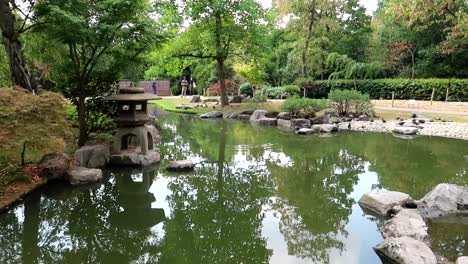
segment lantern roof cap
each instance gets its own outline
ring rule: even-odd
[[[141,101],[156,100],[163,99],[153,94],[147,93],[146,94],[144,88],[134,87],[132,88],[120,88],[118,94],[115,94],[107,97],[106,100],[115,101]]]

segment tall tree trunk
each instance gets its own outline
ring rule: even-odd
[[[80,147],[85,145],[85,144],[87,140],[87,135],[86,116],[86,105],[85,98],[86,98],[83,94],[79,96],[78,106],[78,110],[79,128],[79,139],[78,144]]]
[[[222,20],[221,15],[218,11],[217,13],[215,13],[216,26],[215,30],[216,58],[218,70],[218,78],[220,83],[221,101],[221,106],[223,107],[228,105],[229,103],[227,97],[225,79],[225,71],[224,66],[225,56],[225,52],[222,46],[221,42]]]
[[[304,78],[307,76],[307,52],[309,49],[313,31],[313,27],[315,22],[315,12],[316,0],[313,0],[309,15],[310,15],[310,18],[308,26],[304,49],[303,48],[302,55],[302,74]]]
[[[36,91],[37,85],[35,79],[32,78],[25,65],[25,60],[21,48],[21,44],[19,40],[19,35],[20,33],[16,24],[16,20],[9,5],[9,1],[5,0],[0,0],[0,29],[2,33],[2,38],[9,61],[10,71],[13,83],[30,91]]]

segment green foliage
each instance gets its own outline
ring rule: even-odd
[[[395,94],[395,99],[407,99],[430,100],[433,88],[435,89],[434,100],[444,102],[447,88],[449,88],[449,101],[468,101],[468,79],[384,79],[378,79],[376,80],[357,80],[354,82],[350,80],[317,81],[305,84],[307,97],[316,98],[325,98],[332,89],[355,89],[363,93],[369,94],[371,99],[391,99],[393,91]]]
[[[261,90],[261,92],[262,94],[271,99],[277,99],[284,98],[288,96],[289,95],[285,93],[282,87],[266,87]]]
[[[300,87],[296,85],[286,85],[284,86],[283,87],[283,91],[289,94],[290,95],[299,95],[301,91]]]
[[[239,88],[240,90],[240,94],[244,94],[249,96],[253,96],[253,88],[251,84],[252,83],[246,82],[242,84],[241,84]]]
[[[11,76],[7,59],[6,55],[5,50],[4,48],[0,48],[0,88],[6,87],[10,87],[11,85],[11,80],[10,76]]]
[[[330,91],[328,97],[331,101],[332,105],[339,115],[345,115],[349,113],[359,114],[367,114],[369,115],[373,113],[372,105],[370,101],[370,98],[368,94],[362,94],[361,92],[354,90],[342,90],[337,89]]]
[[[281,110],[289,112],[294,115],[297,115],[302,112],[306,114],[312,114],[316,112],[320,111],[329,107],[329,104],[327,100],[323,100],[306,98],[300,98],[296,96],[289,98],[285,100],[281,106]]]

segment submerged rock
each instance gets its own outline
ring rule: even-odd
[[[396,127],[392,129],[393,133],[395,133],[405,135],[416,135],[418,133],[419,129],[415,127],[408,127],[404,126],[406,127]]]
[[[338,126],[335,124],[322,124],[320,125],[312,125],[312,127],[311,128],[321,133],[330,133],[338,131]]]
[[[302,128],[298,130],[297,129],[296,134],[305,135],[307,135],[316,133],[320,132],[315,128],[316,129],[312,128]]]
[[[390,191],[373,191],[364,194],[358,202],[360,206],[373,212],[383,216],[391,214],[394,207],[399,206],[404,207],[406,204],[413,203],[412,198],[408,194],[400,192]]]
[[[466,195],[468,192],[468,187],[460,186],[459,185],[442,183],[438,185],[421,199],[418,207],[423,218],[434,219],[432,218],[437,218],[459,213],[468,213],[466,201]]]
[[[67,177],[71,185],[80,185],[94,183],[99,181],[102,180],[103,176],[102,170],[98,169],[91,169],[83,167],[71,167],[67,172]]]
[[[110,159],[110,150],[108,146],[102,145],[94,145],[90,146],[84,146],[77,150],[74,155],[75,161],[76,166],[90,168],[100,168],[105,166],[109,163]]]
[[[166,170],[171,171],[186,171],[193,170],[194,166],[194,164],[192,161],[188,160],[182,160],[178,161],[174,161],[169,164],[166,168]]]
[[[67,171],[70,167],[72,161],[71,157],[65,154],[61,153],[51,153],[43,156],[39,164],[39,176],[49,179],[63,179]]]
[[[429,237],[427,232],[428,228],[422,217],[420,215],[417,209],[403,209],[391,219],[386,222],[382,228],[382,233],[385,238],[394,238],[398,237],[407,236],[415,239],[424,243],[429,244]]]
[[[200,118],[206,119],[213,118],[221,118],[223,117],[223,113],[218,111],[211,111],[213,112],[208,112],[204,114],[200,115]]]
[[[407,264],[437,264],[437,260],[436,257],[430,248],[424,243],[407,236],[402,237],[385,239],[385,240],[374,248],[374,249],[382,260],[383,262],[390,261],[392,263]]]

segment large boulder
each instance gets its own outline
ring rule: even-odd
[[[253,114],[256,110],[254,109],[249,109],[245,110],[239,113],[242,115],[249,115],[249,116]]]
[[[380,215],[385,216],[389,215],[393,212],[393,208],[398,206],[403,207],[407,204],[413,203],[412,198],[408,194],[400,192],[390,191],[373,191],[366,193],[362,196],[358,202],[360,206],[364,208]]]
[[[374,249],[382,260],[384,262],[396,263],[401,264],[437,264],[437,258],[431,250],[426,244],[411,237],[403,236],[404,237],[390,238],[386,239],[381,243],[374,248]]]
[[[291,129],[291,122],[292,124],[291,120],[281,119],[277,119],[277,126],[279,127],[288,128],[286,129]]]
[[[250,115],[244,114],[239,114],[238,119],[241,120],[250,120]]]
[[[455,264],[468,264],[468,256],[464,256],[460,257],[457,259]]]
[[[230,97],[229,103],[233,103],[237,104],[242,103],[243,99],[241,96],[236,96],[238,95],[234,96],[231,98]]]
[[[311,126],[310,120],[306,119],[291,119],[291,128],[295,130],[303,128],[310,128]]]
[[[237,112],[231,111],[226,113],[225,113],[223,117],[223,118],[228,119],[236,119],[240,116],[239,115]]]
[[[188,171],[193,170],[194,166],[195,166],[193,162],[189,160],[181,160],[179,161],[174,161],[169,164],[166,168],[166,170],[171,171],[176,171],[180,172],[181,171]]]
[[[72,162],[72,158],[66,154],[60,153],[51,153],[43,156],[39,164],[39,176],[49,179],[63,179]]]
[[[256,122],[260,119],[265,118],[267,113],[269,113],[265,110],[256,110],[251,114],[250,121],[252,122]]]
[[[311,119],[310,122],[311,120],[311,125],[320,124],[329,124],[329,122],[330,116],[328,115],[321,115],[323,116],[319,116]]]
[[[382,233],[385,238],[394,238],[398,237],[407,236],[423,242],[429,245],[429,237],[427,232],[428,228],[422,217],[420,215],[417,209],[403,209],[391,219],[386,222],[382,228]]]
[[[291,120],[292,118],[292,117],[291,113],[287,112],[280,112],[277,117],[279,119],[287,120]]]
[[[392,131],[393,131],[393,133],[405,135],[416,135],[418,133],[419,129],[415,127],[410,127],[404,126],[402,127],[394,127]]]
[[[221,118],[223,117],[223,113],[218,111],[211,111],[213,112],[208,112],[204,114],[200,115],[200,118],[206,119],[217,118]]]
[[[321,133],[330,133],[338,131],[338,125],[336,124],[315,124],[317,125],[312,125],[312,127],[311,128]]]
[[[197,95],[193,95],[190,102],[193,103],[200,103],[201,101],[201,96]]]
[[[102,170],[98,169],[91,169],[83,167],[71,167],[67,172],[67,178],[72,185],[81,185],[86,184],[95,183],[99,181],[103,178],[103,175]]]
[[[468,187],[451,184],[443,183],[438,185],[432,190],[428,193],[419,201],[418,208],[423,218],[431,219],[461,213],[468,213],[466,201],[466,194],[468,191]]]
[[[80,167],[93,168],[100,168],[105,166],[109,163],[110,159],[110,150],[108,146],[102,145],[92,145],[90,146],[84,146],[77,150],[74,155],[75,159],[75,165]]]
[[[276,126],[277,122],[276,123],[276,118],[272,118],[268,117],[267,118],[268,112],[264,110],[255,110],[252,115],[251,115],[249,120],[254,124],[262,126]]]
[[[275,118],[265,118],[267,117],[259,119],[255,122],[257,125],[264,126],[276,126],[277,124],[277,119]]]

